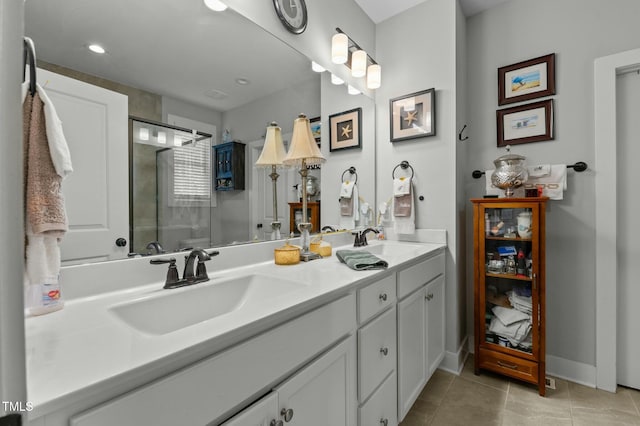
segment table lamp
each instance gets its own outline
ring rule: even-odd
[[[282,225],[278,220],[277,193],[277,180],[279,175],[275,169],[284,167],[283,161],[286,154],[281,133],[281,129],[276,122],[271,122],[267,129],[264,146],[260,155],[255,164],[258,167],[271,167],[270,177],[272,181],[273,203],[273,220],[271,223],[271,239],[273,240],[281,238],[280,230]]]
[[[289,150],[283,162],[287,165],[296,166],[300,167],[299,173],[302,179],[302,221],[298,225],[301,236],[302,251],[300,256],[302,261],[308,261],[320,258],[316,253],[312,253],[309,249],[310,239],[309,235],[312,225],[308,220],[307,201],[307,180],[308,172],[307,165],[318,164],[322,163],[326,161],[316,143],[311,131],[309,119],[304,114],[300,114],[294,122],[293,133]]]

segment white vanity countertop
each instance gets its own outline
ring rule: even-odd
[[[111,391],[115,393],[124,384],[137,386],[197,361],[334,299],[395,269],[401,265],[429,257],[444,248],[445,244],[384,242],[384,244],[408,244],[417,247],[404,254],[377,255],[390,263],[387,270],[355,271],[340,263],[334,253],[339,249],[351,249],[347,246],[335,248],[331,257],[291,266],[278,266],[271,261],[209,273],[210,281],[179,289],[163,290],[163,282],[68,301],[61,311],[42,316],[26,318],[26,327],[28,386],[28,400],[34,404],[34,410],[29,417],[34,419],[63,408],[85,397]],[[241,309],[162,335],[145,334],[132,328],[109,310],[111,306],[163,292],[175,292],[188,291],[197,286],[210,286],[230,277],[255,273],[302,283],[300,289],[271,299],[267,303],[254,305],[251,309]],[[213,258],[209,268],[214,270],[222,264],[225,250],[221,250],[220,256]],[[172,315],[172,312],[157,312],[158,316]],[[381,243],[371,242],[370,248]]]

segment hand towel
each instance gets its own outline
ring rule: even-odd
[[[491,321],[489,328],[490,332],[509,339],[512,344],[516,346],[526,338],[531,328],[531,320],[525,320],[510,324],[509,326],[504,325],[496,316]]]
[[[388,263],[367,251],[363,250],[337,250],[336,255],[340,261],[352,269],[357,270],[364,270],[385,269],[388,267]]]
[[[340,198],[352,198],[352,195],[353,189],[355,185],[355,181],[345,181],[341,183]]]
[[[409,181],[409,193],[405,195],[393,196],[393,200],[394,232],[398,234],[411,234],[415,233],[415,204],[413,198],[413,186],[410,179],[405,179]]]
[[[549,176],[551,172],[551,165],[549,164],[542,164],[534,166],[528,168],[528,173],[529,177],[534,177],[538,178],[540,177]]]
[[[528,168],[530,175],[524,185],[525,188],[535,188],[539,185],[543,185],[543,191],[542,195],[548,197],[553,200],[562,200],[564,191],[567,189],[567,182],[566,177],[567,169],[566,164],[560,164],[556,165],[551,165],[549,174],[542,176],[536,176],[534,172],[532,176],[532,167]]]
[[[348,230],[356,228],[356,221],[358,221],[360,217],[359,208],[359,194],[357,185],[353,185],[351,196],[351,198],[340,198],[340,209],[341,213],[339,219],[339,228]]]
[[[64,178],[70,174],[73,170],[70,153],[62,127],[62,123],[58,116],[53,104],[43,88],[38,84],[36,84],[36,91],[44,105],[44,114],[47,138],[52,162],[58,175]],[[25,82],[22,86],[22,101],[25,101],[29,83]]]
[[[409,194],[411,190],[411,178],[402,177],[400,178],[393,178],[393,195],[397,197],[400,196]]]

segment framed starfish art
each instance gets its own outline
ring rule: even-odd
[[[330,151],[357,148],[361,148],[361,123],[362,107],[335,114],[329,116]]]
[[[435,135],[435,88],[430,89],[395,98],[390,100],[390,132],[391,142],[396,142],[411,139]]]

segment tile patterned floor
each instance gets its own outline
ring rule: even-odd
[[[482,426],[486,425],[497,426],[597,426],[640,425],[640,391],[619,387],[615,394],[556,379],[556,390],[547,389],[546,397],[540,397],[535,386],[529,385],[484,371],[477,377],[473,372],[473,360],[470,356],[460,376],[437,370],[434,374],[400,426]]]

